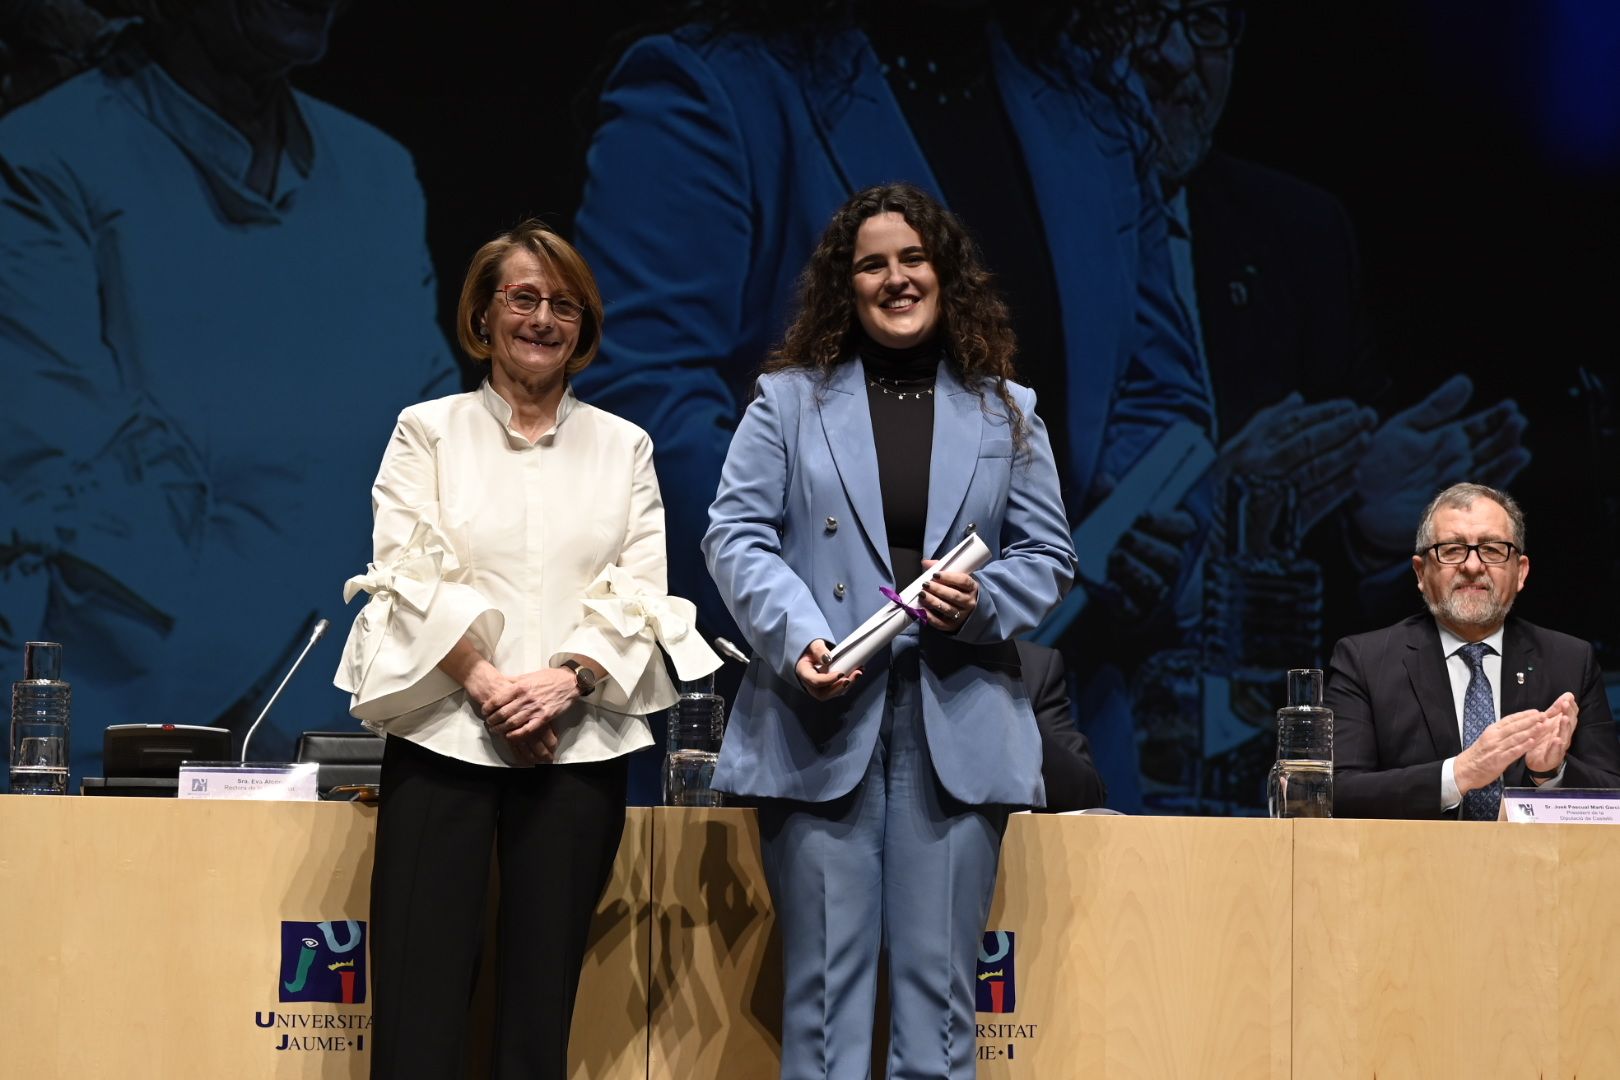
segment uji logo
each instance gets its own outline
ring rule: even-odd
[[[282,921],[281,926],[281,975],[279,987],[281,1002],[363,1003],[366,999],[366,923],[354,920],[316,922]]]
[[[1015,933],[1007,931],[987,931],[983,936],[976,969],[976,1011],[982,1013],[1012,1013],[1016,1003],[1014,959]]]

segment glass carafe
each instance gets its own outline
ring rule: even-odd
[[[1288,704],[1277,712],[1277,759],[1270,771],[1267,787],[1269,814],[1277,818],[1326,818],[1332,816],[1333,796],[1333,712],[1323,706],[1323,672],[1319,669],[1291,669],[1287,672]]]
[[[724,727],[725,707],[723,698],[714,691],[714,679],[711,675],[701,679],[682,683],[680,697],[668,713],[667,746],[663,776],[664,804],[670,806],[709,807],[722,805],[722,796],[711,787]]]

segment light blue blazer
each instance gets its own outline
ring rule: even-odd
[[[858,357],[841,365],[824,387],[816,372],[790,371],[764,375],[731,443],[702,547],[717,590],[755,652],[735,703],[715,776],[716,787],[735,794],[820,802],[846,795],[862,777],[874,751],[886,704],[888,653],[873,659],[849,694],[820,704],[802,690],[793,668],[806,647],[817,638],[838,642],[885,602],[879,588],[894,584],[863,366]],[[1029,427],[1028,451],[1015,457],[1008,418],[992,387],[976,397],[943,362],[937,378],[924,554],[933,559],[976,530],[995,556],[978,574],[978,608],[954,634],[922,629],[921,695],[925,729],[936,774],[949,794],[969,804],[1044,805],[1040,740],[1012,639],[1034,628],[1070,587],[1076,566],[1050,446],[1030,389],[1009,384]]]

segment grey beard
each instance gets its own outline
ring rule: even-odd
[[[1514,596],[1502,599],[1494,590],[1479,600],[1471,600],[1454,591],[1447,593],[1439,603],[1425,598],[1431,614],[1452,625],[1470,627],[1494,627],[1503,621],[1513,605]]]

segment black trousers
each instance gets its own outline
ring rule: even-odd
[[[625,822],[626,759],[517,769],[479,766],[450,759],[395,736],[385,745],[372,891],[372,1080],[453,1080],[461,1074],[466,1018],[483,942],[492,848],[500,869],[493,1076],[502,1080],[565,1080],[569,1029],[593,913],[609,878]]]

